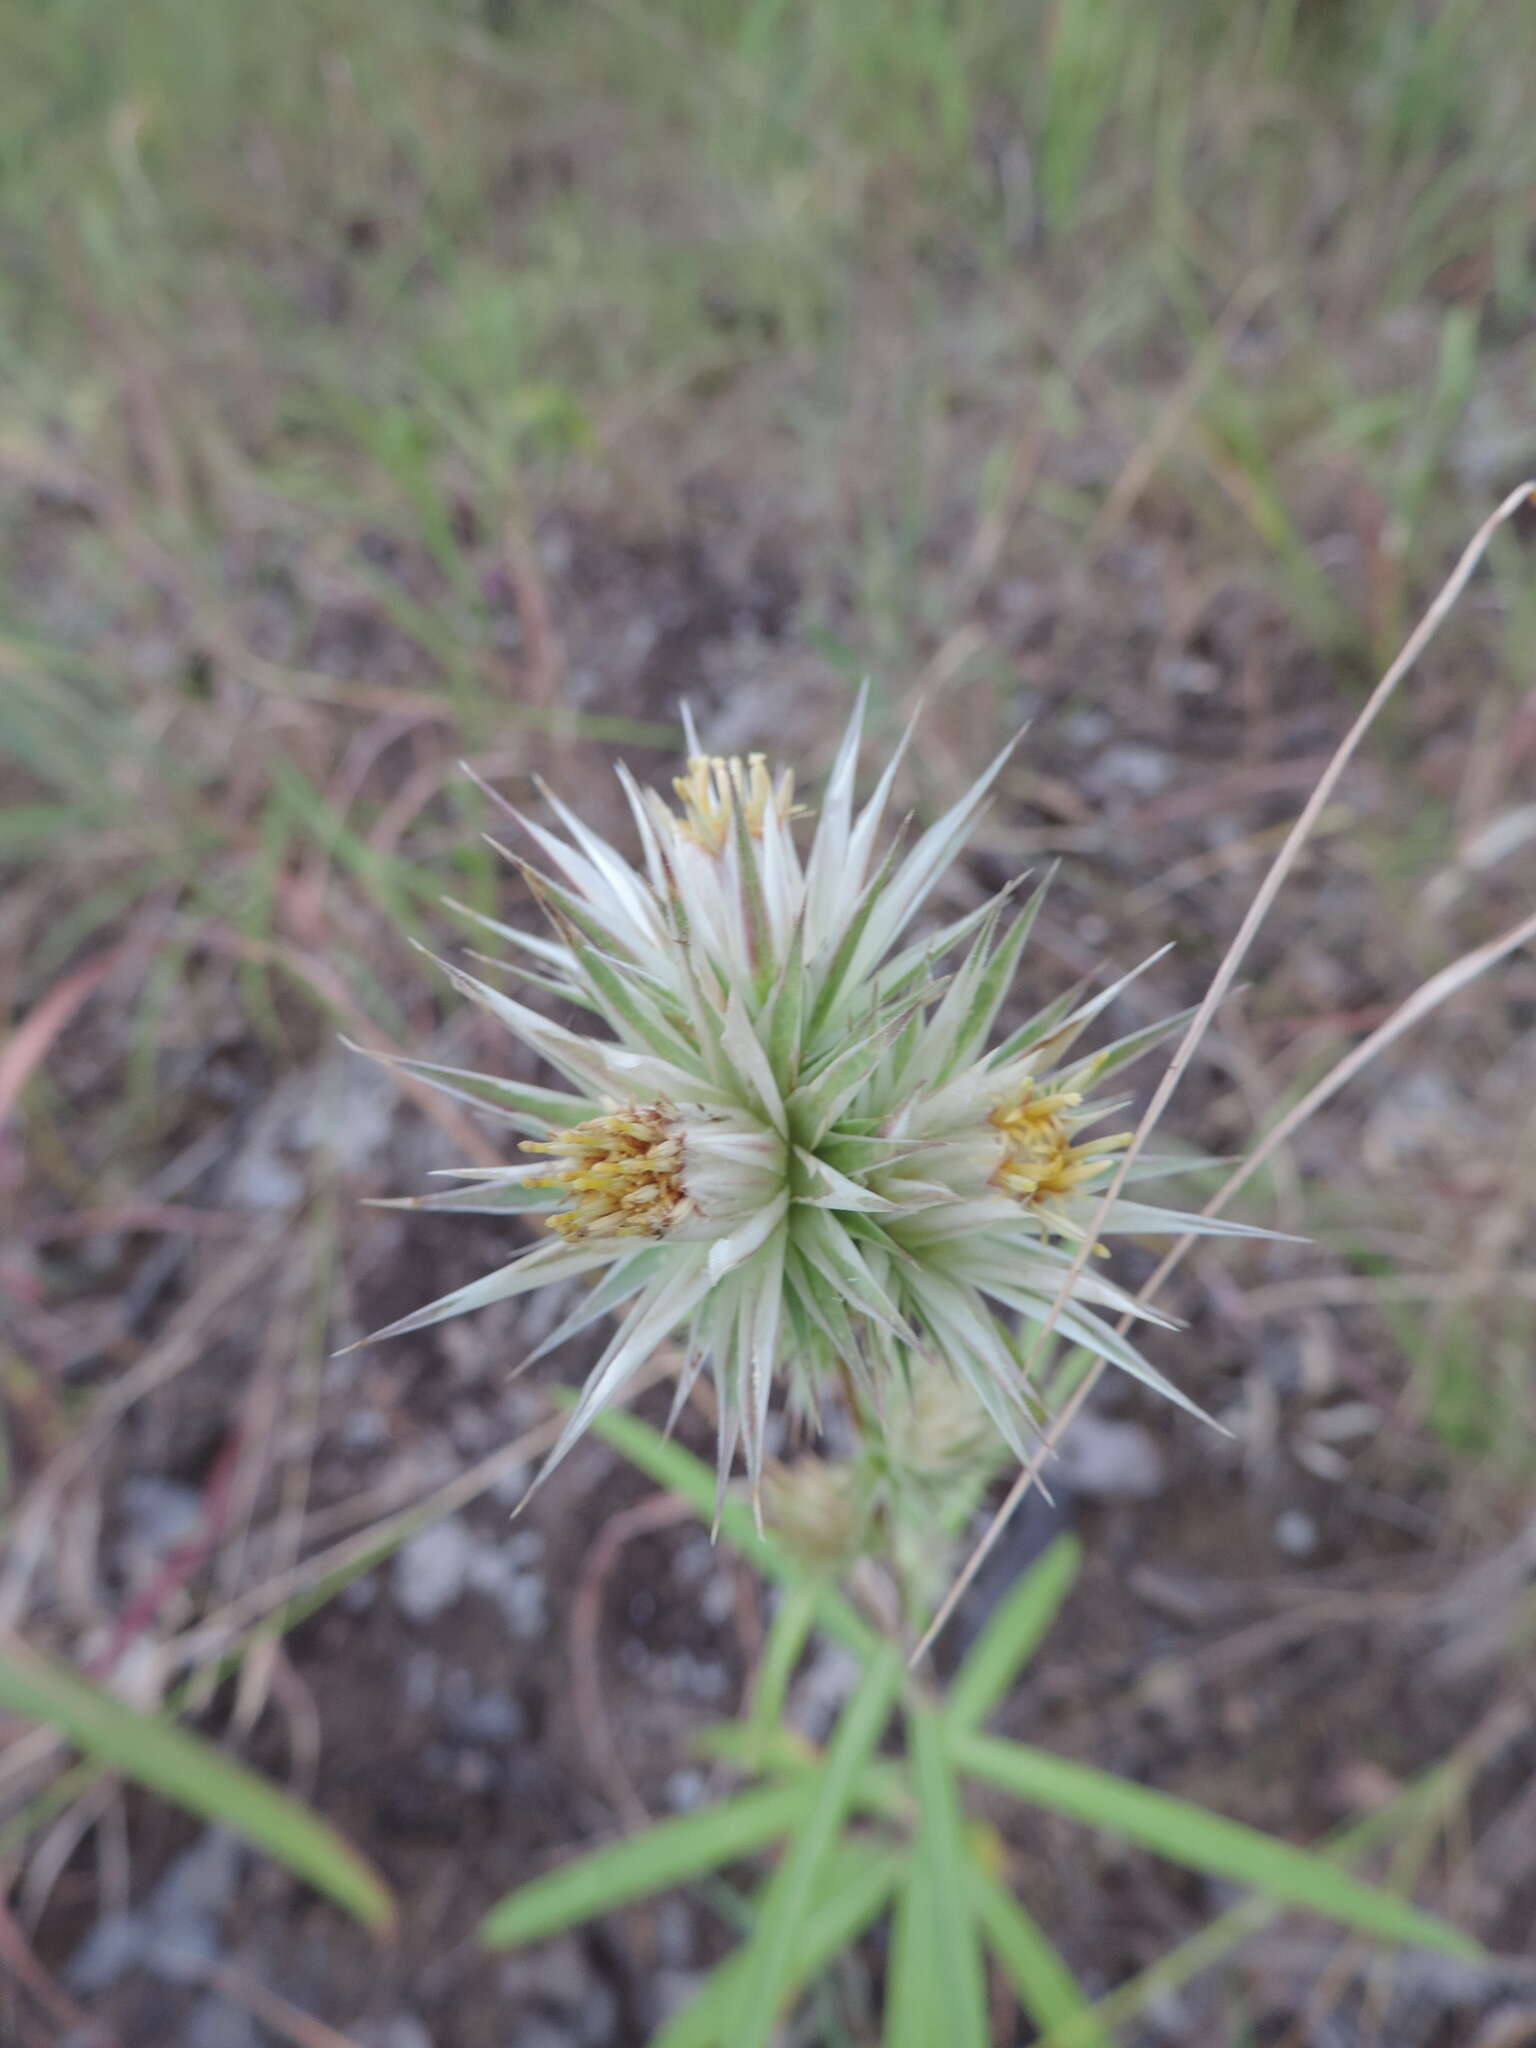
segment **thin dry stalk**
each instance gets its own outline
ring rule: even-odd
[[[228,1303],[250,1286],[281,1249],[282,1237],[269,1231],[254,1233],[251,1241],[222,1261],[174,1319],[166,1337],[100,1394],[79,1427],[33,1482],[12,1526],[7,1562],[0,1583],[0,1628],[13,1633],[19,1625],[34,1573],[57,1533],[57,1516],[65,1494],[122,1416],[137,1402],[168,1383],[198,1359],[206,1330]]]
[[[4,1120],[38,1065],[77,1011],[137,943],[132,939],[108,947],[69,972],[48,991],[0,1046],[0,1121]]]
[[[1467,952],[1420,986],[1373,1032],[1336,1063],[1332,1069],[1269,1130],[1250,1156],[1234,1169],[1200,1213],[1214,1216],[1300,1127],[1380,1053],[1430,1013],[1508,955],[1536,939],[1536,914],[1516,924],[1497,938]],[[1137,1298],[1148,1298],[1181,1261],[1197,1239],[1191,1234],[1181,1237],[1165,1255]]]
[[[1238,285],[1148,434],[1130,456],[1106,496],[1082,543],[1081,561],[1089,564],[1124,524],[1183,433],[1217,367],[1221,366],[1250,318],[1281,281],[1277,272],[1267,265],[1248,274]]]
[[[0,1965],[17,1983],[26,1987],[64,2033],[76,2028],[88,2035],[93,2031],[91,2019],[63,1990],[41,1965],[8,1907],[0,1901]]]
[[[246,1630],[258,1626],[291,1601],[336,1575],[364,1566],[369,1559],[380,1560],[423,1529],[466,1506],[551,1447],[564,1427],[566,1416],[559,1411],[440,1486],[416,1504],[388,1516],[253,1587],[164,1646],[167,1670],[197,1665],[228,1650]],[[635,1386],[636,1397],[675,1366],[661,1356]]]
[[[1452,572],[1336,749],[1266,876],[1100,1198],[1096,1211],[1035,1340],[1036,1354],[1046,1344],[1083,1271],[1110,1208],[1177,1087],[1218,1006],[1224,1000],[1258,932],[1348,764],[1378,716],[1455,605],[1498,529],[1536,499],[1536,482],[1526,481],[1511,491],[1471,538]],[[1036,1454],[1023,1469],[950,1588],[911,1656],[913,1665],[925,1655],[1100,1376],[1105,1366],[1098,1362],[1052,1424]],[[1478,961],[1454,987],[1521,943],[1524,927],[1465,958]],[[1345,1059],[1346,1079],[1385,1042],[1378,1032]],[[1180,1259],[1190,1240],[1184,1239],[1170,1252],[1139,1298],[1146,1298]],[[1325,1081],[1296,1107],[1309,1113],[1332,1091]],[[1297,1127],[1295,1110],[1269,1137],[1278,1144]],[[1460,961],[1425,986],[1422,995],[1465,966]],[[1396,1016],[1413,1009],[1401,1029],[1425,1012],[1410,1000]],[[1241,1176],[1254,1169],[1266,1152],[1262,1146]],[[1442,986],[1437,1001],[1453,991]]]
[[[1373,1276],[1334,1274],[1307,1276],[1250,1290],[1237,1297],[1236,1306],[1243,1316],[1256,1320],[1289,1315],[1312,1308],[1369,1306],[1384,1302],[1430,1302],[1452,1304],[1501,1298],[1536,1302],[1536,1273],[1500,1269],[1487,1272],[1428,1272]]]
[[[1536,938],[1536,917],[1531,917],[1485,945],[1469,952],[1424,984],[1387,1021],[1345,1057],[1283,1117],[1205,1205],[1201,1214],[1216,1215],[1279,1146],[1359,1071],[1406,1030],[1496,962]],[[1034,1483],[1100,1378],[1104,1367],[1099,1360],[1063,1406],[1038,1449],[1019,1476],[913,1655],[920,1656],[935,1636],[1026,1491]],[[1148,1301],[1197,1240],[1188,1234],[1174,1244],[1138,1292],[1137,1301]],[[1122,1333],[1132,1320],[1127,1314],[1117,1326]]]
[[[356,2040],[308,2014],[242,1971],[223,1963],[212,1963],[204,1970],[204,1981],[232,2005],[249,2014],[275,2036],[297,2048],[359,2048]]]
[[[603,1595],[625,1544],[639,1536],[661,1530],[694,1516],[692,1504],[676,1494],[652,1495],[607,1519],[585,1557],[569,1611],[568,1638],[572,1685],[572,1704],[585,1747],[628,1834],[649,1826],[654,1818],[645,1807],[620,1754],[604,1701],[599,1649]]]

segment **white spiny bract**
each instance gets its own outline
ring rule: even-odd
[[[741,1441],[755,1494],[761,1479],[771,1392],[781,1382],[791,1409],[816,1424],[823,1390],[848,1386],[875,1417],[925,1360],[963,1377],[1014,1454],[1024,1455],[1038,1419],[1025,1370],[1031,1328],[1047,1319],[1125,1136],[1098,1132],[1119,1104],[1088,1099],[1108,1074],[1164,1037],[1178,1019],[1078,1059],[1071,1047],[1124,981],[1075,1008],[1066,997],[988,1049],[1042,895],[1038,888],[1007,924],[1009,890],[939,931],[912,937],[916,917],[972,826],[1007,754],[905,851],[876,848],[900,753],[861,810],[853,802],[863,698],[834,763],[807,855],[797,850],[791,776],[771,780],[761,758],[716,760],[694,748],[673,809],[619,768],[644,860],[639,869],[551,797],[564,836],[520,817],[548,869],[528,872],[554,930],[540,937],[478,919],[525,956],[527,980],[590,1013],[594,1034],[568,1030],[455,967],[451,979],[564,1077],[564,1091],[410,1061],[411,1069],[497,1113],[524,1136],[515,1163],[454,1173],[455,1189],[401,1205],[486,1213],[543,1212],[539,1238],[503,1267],[391,1325],[381,1336],[405,1333],[535,1288],[583,1277],[595,1283],[534,1357],[614,1312],[621,1315],[549,1459],[552,1467],[672,1333],[687,1328],[677,1406],[705,1364],[715,1380],[721,1484]],[[1104,1311],[1149,1315],[1099,1272],[1082,1272],[1055,1320],[1061,1334],[1191,1407],[1104,1319]],[[1229,1227],[1117,1198],[1098,1231],[1154,1234]]]

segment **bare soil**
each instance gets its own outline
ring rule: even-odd
[[[1081,1588],[1002,1725],[1300,1840],[1362,1815],[1470,1737],[1477,1757],[1455,1830],[1433,1851],[1421,1890],[1505,1956],[1532,1953],[1536,1908],[1529,1676],[1508,1655],[1533,1558],[1517,1552],[1530,1482],[1466,1416],[1448,1426],[1379,1308],[1306,1306],[1255,1316],[1249,1291],[1344,1268],[1340,1249],[1418,1248],[1449,1273],[1483,1257],[1494,1198],[1528,1216],[1514,1143],[1535,1076],[1536,965],[1527,958],[1409,1041],[1307,1131],[1253,1213],[1329,1230],[1327,1246],[1214,1246],[1190,1263],[1172,1298],[1189,1325],[1155,1354],[1232,1432],[1217,1435],[1123,1387],[1107,1389],[1097,1416],[1134,1426],[1155,1460],[1146,1498],[1119,1499],[1116,1471],[1087,1471],[1031,1504],[956,1625],[961,1637],[1056,1526],[1079,1529],[1089,1557]],[[514,1523],[508,1486],[457,1516],[449,1552],[382,1564],[273,1646],[258,1688],[220,1685],[195,1719],[307,1794],[376,1862],[403,1902],[401,1937],[382,1949],[271,1868],[242,1858],[203,1968],[131,1951],[120,1974],[89,1967],[105,1919],[140,1907],[198,1834],[160,1802],[128,1796],[129,1891],[92,1838],[65,1856],[33,1939],[98,2038],[132,2048],[330,2041],[303,2014],[377,2048],[629,2048],[729,1942],[719,1892],[702,1888],[514,1958],[481,1955],[473,1931],[493,1900],[630,1813],[677,1811],[723,1783],[695,1759],[690,1736],[742,1700],[763,1597],[690,1521],[661,1519],[621,1545],[594,1593],[592,1550],[648,1487],[589,1441]],[[180,972],[186,1024],[157,1056],[159,1178],[132,1197],[177,1213],[65,1234],[58,1173],[30,1192],[9,1260],[19,1347],[48,1361],[53,1393],[17,1416],[22,1470],[39,1470],[59,1421],[142,1357],[185,1338],[191,1355],[127,1414],[62,1512],[29,1623],[44,1641],[74,1642],[87,1609],[121,1620],[190,1531],[212,1537],[125,1640],[94,1639],[118,1666],[342,1528],[356,1496],[408,1501],[539,1421],[544,1381],[580,1378],[579,1347],[522,1381],[509,1371],[555,1310],[536,1302],[323,1363],[327,1350],[496,1263],[507,1240],[478,1220],[417,1218],[360,1207],[456,1157],[452,1139],[280,993],[281,1051],[241,1019],[226,957],[194,943]],[[1107,1033],[1197,998],[1272,846],[1355,708],[1349,672],[1297,644],[1262,595],[1233,583],[1200,601],[1180,536],[1159,532],[1154,508],[1086,579],[1023,543],[977,607],[988,664],[935,699],[909,794],[929,803],[974,771],[1003,724],[1031,722],[1022,762],[934,912],[949,915],[1025,865],[1066,854],[1019,1005],[1173,938],[1176,948],[1105,1022]],[[638,719],[669,720],[682,696],[723,748],[763,741],[810,769],[826,758],[848,685],[809,645],[793,545],[722,476],[664,539],[635,540],[601,503],[549,513],[534,538],[569,705]],[[1232,1153],[1273,1101],[1402,997],[1430,961],[1497,928],[1497,884],[1430,923],[1381,915],[1385,883],[1359,852],[1464,788],[1476,739],[1453,635],[1381,746],[1343,784],[1340,831],[1324,835],[1251,958],[1242,995],[1179,1096],[1169,1133],[1198,1152]],[[1455,2048],[1522,2040],[1536,1986],[1408,1958],[1332,1978],[1338,1941],[1293,1919],[1137,2020],[1127,2043],[1309,2042]],[[1150,1963],[1226,1903],[1217,1889],[1053,1820],[998,1809],[1019,1891],[1095,1993]],[[143,967],[129,960],[63,1031],[52,1070],[79,1131],[125,1061],[115,1000]],[[389,628],[332,612],[286,660],[395,682]],[[597,821],[623,831],[600,747],[527,738],[515,747]],[[572,1616],[588,1569],[604,1724],[581,1712],[572,1678]],[[97,1204],[129,1203],[101,1136],[80,1136],[79,1174]],[[468,1018],[436,1031],[437,1057],[503,1058]],[[13,1987],[12,2040],[44,2039],[49,2020]],[[367,773],[385,801],[412,771],[409,747]],[[806,1714],[839,1678],[825,1657],[804,1677]],[[432,1021],[408,979],[425,965],[393,970],[406,1015]],[[514,668],[528,626],[502,583]],[[670,772],[662,751],[625,747],[642,777]],[[219,1282],[267,1233],[270,1247],[238,1285]],[[531,914],[511,879],[506,915]]]

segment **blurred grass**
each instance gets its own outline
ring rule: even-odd
[[[674,704],[631,704],[571,671],[537,537],[568,509],[643,550],[723,520],[776,536],[794,571],[789,637],[847,676],[874,670],[890,714],[913,686],[967,682],[976,720],[1010,717],[1020,660],[994,629],[1011,581],[1059,583],[1085,613],[1129,585],[1139,546],[1161,547],[1193,619],[1213,596],[1252,598],[1267,631],[1240,686],[1264,694],[1282,657],[1345,699],[1385,663],[1468,531],[1536,459],[1535,15],[1525,0],[1191,0],[1154,10],[1123,0],[570,1],[333,0],[242,9],[225,0],[0,0],[0,1020],[25,1017],[76,964],[128,939],[125,1009],[106,1064],[32,1073],[24,1102],[35,1194],[49,1207],[124,1198],[177,1128],[176,1049],[239,1036],[271,1081],[311,1060],[338,1022],[421,1044],[435,998],[400,938],[440,939],[442,889],[488,910],[497,884],[464,754],[501,781],[593,745],[670,749]],[[1328,859],[1377,906],[1373,940],[1408,973],[1444,956],[1425,890],[1458,875],[1471,828],[1519,796],[1512,734],[1530,681],[1536,589],[1513,536],[1456,622],[1436,710],[1395,707],[1382,740],[1387,795]],[[1529,1432],[1529,1310],[1481,1303],[1391,1325],[1429,1453],[1480,1474]],[[1324,1189],[1306,1219],[1361,1240],[1425,1230],[1412,1189],[1365,1217]],[[1065,645],[1062,716],[1118,707],[1141,684]],[[1468,1059],[1496,1072],[1521,1030],[1490,996],[1468,1029]],[[1283,1057],[1294,1086],[1348,1023]],[[1328,1000],[1280,979],[1259,1009]],[[1438,784],[1419,775],[1448,734],[1458,750]],[[1314,878],[1320,920],[1338,893],[1333,868]],[[38,1378],[6,1355],[8,1389]]]
[[[1011,678],[981,602],[1016,552],[1032,576],[1092,576],[1132,532],[1171,535],[1209,589],[1259,587],[1292,641],[1358,684],[1393,650],[1430,581],[1487,504],[1536,458],[1532,75],[1536,19],[1522,0],[1171,6],[771,0],[452,5],[403,0],[247,9],[158,0],[105,15],[74,0],[4,0],[0,141],[0,869],[15,884],[4,1002],[19,1015],[77,959],[126,929],[146,936],[120,1091],[103,1121],[118,1148],[156,1129],[155,1054],[189,961],[214,939],[249,1031],[281,1062],[354,1007],[391,1034],[407,1030],[395,934],[433,936],[440,882],[485,908],[494,886],[481,797],[454,769],[461,754],[532,767],[550,745],[669,745],[671,726],[592,696],[573,704],[531,537],[549,507],[585,503],[628,532],[674,531],[694,478],[721,472],[793,537],[798,635],[849,674],[872,665],[889,690],[968,674],[1000,698]],[[1499,798],[1499,715],[1517,707],[1536,602],[1512,541],[1497,551],[1497,594],[1453,627],[1480,692],[1482,767],[1363,826],[1352,847],[1413,959],[1420,891],[1456,861],[1470,781]],[[1424,731],[1400,712],[1397,766],[1418,754]]]
[[[43,1074],[31,1086],[34,1139],[60,1192],[80,1200],[102,1158],[152,1150],[171,1113],[155,1079],[187,985],[211,978],[278,1069],[359,1016],[402,1038],[431,1001],[398,944],[439,934],[441,886],[486,909],[496,886],[482,797],[455,767],[465,753],[502,775],[579,742],[669,747],[671,725],[570,689],[533,535],[542,516],[572,503],[627,534],[675,533],[695,479],[726,474],[758,523],[783,523],[798,582],[793,630],[838,670],[874,670],[888,693],[970,677],[1001,721],[1015,664],[988,630],[1003,576],[1113,579],[1127,539],[1165,535],[1207,591],[1252,591],[1346,691],[1388,658],[1444,562],[1495,496],[1536,460],[1536,242],[1528,218],[1536,145],[1522,87],[1536,65],[1536,16],[1519,0],[1175,5],[800,0],[440,4],[406,0],[245,9],[156,0],[105,16],[74,1],[4,0],[0,134],[0,870],[15,886],[2,1000],[19,1016],[80,958],[127,931],[143,938],[121,1067],[79,1162],[53,1126],[72,1107]],[[1514,541],[1496,550],[1497,602],[1471,604],[1452,629],[1481,705],[1461,781],[1362,821],[1345,856],[1379,894],[1408,963],[1428,965],[1421,892],[1456,867],[1471,793],[1487,814],[1506,796],[1499,736],[1520,702],[1535,602]],[[1390,771],[1416,769],[1425,725],[1395,709],[1383,738]]]

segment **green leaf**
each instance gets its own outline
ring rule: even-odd
[[[740,882],[740,895],[747,913],[749,956],[756,964],[754,972],[757,998],[765,997],[775,951],[765,903],[761,870],[751,838],[744,804],[732,804],[730,814]]]
[[[689,1747],[699,1757],[724,1764],[741,1774],[809,1783],[810,1776],[821,1768],[821,1753],[799,1732],[782,1725],[764,1730],[749,1721],[733,1720],[709,1725],[697,1732]],[[909,1833],[916,1817],[911,1782],[905,1761],[894,1758],[873,1758],[860,1770],[851,1803],[860,1815],[883,1819]]]
[[[1044,1007],[986,1056],[986,1064],[990,1069],[1003,1066],[1053,1031],[1070,1014],[1084,984],[1078,984]]]
[[[1246,1940],[1268,1927],[1283,1908],[1271,1897],[1250,1894],[1092,2006],[1091,2021],[1063,2025],[1041,2048],[1098,2048],[1100,2036],[1129,2024],[1153,1999],[1175,1994],[1200,1974],[1219,1965]],[[1327,1837],[1313,1852],[1339,1862],[1355,1861],[1371,1849],[1406,1832],[1440,1824],[1447,1811],[1460,1806],[1468,1793],[1467,1761],[1453,1752],[1453,1760],[1433,1767],[1383,1807]]]
[[[915,1859],[897,1903],[885,1979],[882,2048],[931,2048],[945,2040],[944,1961],[938,1945],[932,1869],[920,1859]]]
[[[897,1883],[905,1861],[903,1850],[859,1842],[844,1842],[836,1845],[823,1864],[811,1911],[794,1944],[787,1979],[787,1995],[793,1997],[822,1972],[873,1923]],[[732,2015],[740,1995],[746,1953],[738,1952],[714,1972],[700,1993],[655,2037],[651,2048],[715,2048],[731,2038]]]
[[[649,1050],[674,1063],[690,1064],[693,1052],[680,1034],[674,1021],[664,1015],[659,1004],[637,985],[637,975],[627,974],[598,947],[574,941],[571,950],[593,989],[612,1016],[621,1017]]]
[[[708,1724],[696,1732],[689,1743],[691,1752],[708,1761],[726,1764],[739,1773],[756,1778],[776,1776],[798,1777],[819,1766],[820,1754],[808,1738],[795,1729],[781,1725],[763,1726],[751,1719],[733,1719]]]
[[[920,1702],[908,1714],[919,1816],[914,1856],[925,1868],[934,1937],[942,1963],[946,2048],[989,2048],[984,1965],[975,1934],[958,1793],[946,1747],[945,1728],[938,1710]]]
[[[926,992],[908,1000],[896,1014],[866,1030],[855,1029],[830,1060],[799,1083],[788,1101],[790,1115],[808,1150],[816,1150],[839,1116],[854,1100],[910,1016],[929,998]]]
[[[1133,1032],[1094,1053],[1064,1071],[1060,1078],[1060,1085],[1075,1088],[1087,1095],[1111,1075],[1185,1029],[1197,1012],[1198,1006],[1191,1007]]]
[[[1081,1545],[1071,1535],[1063,1535],[1051,1544],[1027,1572],[1023,1573],[994,1611],[949,1687],[945,1707],[946,1718],[954,1729],[975,1728],[991,1713],[1046,1634],[1075,1582],[1081,1564]]]
[[[953,1737],[951,1754],[958,1768],[1025,1799],[1132,1840],[1185,1866],[1246,1885],[1379,1938],[1415,1944],[1457,1956],[1476,1957],[1478,1945],[1440,1919],[1347,1875],[1326,1859],[1189,1803],[1044,1751],[969,1732]]]
[[[796,1833],[760,1902],[752,1940],[741,1962],[742,1978],[731,2035],[733,2048],[765,2048],[792,1985],[795,1946],[814,1906],[820,1873],[852,1803],[859,1775],[882,1733],[904,1673],[899,1647],[890,1643],[871,1662],[843,1710],[811,1787]]]
[[[446,1095],[496,1115],[539,1137],[551,1127],[566,1128],[590,1114],[591,1103],[561,1090],[511,1081],[430,1061],[383,1052],[358,1044],[341,1034],[339,1042],[349,1050],[387,1066],[421,1076]]]
[[[814,1623],[818,1589],[813,1580],[807,1580],[786,1590],[780,1599],[759,1658],[753,1685],[750,1718],[752,1725],[764,1736],[779,1728],[790,1681]]]
[[[74,1673],[45,1660],[17,1640],[0,1642],[0,1708],[54,1728],[95,1760],[240,1836],[338,1903],[372,1931],[393,1931],[395,1903],[376,1871],[330,1825],[201,1738],[156,1715],[141,1712]]]
[[[720,1530],[749,1563],[785,1586],[815,1585],[817,1621],[827,1633],[867,1660],[882,1648],[881,1637],[831,1585],[825,1583],[756,1530],[749,1504],[739,1498],[727,1496],[720,1509]],[[713,1520],[716,1500],[716,1474],[691,1453],[634,1416],[620,1410],[608,1410],[594,1420],[593,1430],[660,1486],[685,1498],[707,1524]]]
[[[863,892],[831,955],[824,965],[819,954],[810,964],[814,979],[819,977],[820,987],[804,1036],[808,1045],[814,1044],[832,1016],[867,924],[894,870],[899,848],[893,844],[888,850],[881,866],[865,885]]]
[[[1018,960],[1030,935],[1054,874],[1054,868],[1036,887],[1003,940],[987,962],[957,1039],[936,1079],[944,1082],[978,1056],[1012,985]]]
[[[579,1857],[510,1894],[493,1907],[481,1924],[480,1939],[488,1947],[512,1947],[540,1939],[641,1897],[673,1887],[754,1852],[797,1826],[806,1810],[808,1787],[799,1784],[754,1791],[659,1824],[645,1831]]]
[[[1020,2004],[1043,2039],[1056,2045],[1061,2029],[1070,2029],[1071,2048],[1115,2048],[1111,2034],[1098,2020],[1070,1970],[1039,1927],[1000,1882],[973,1860],[968,1874],[976,1909],[983,1923],[988,1943],[1013,1987]]]
[[[783,1093],[792,1091],[797,1081],[806,985],[804,954],[804,915],[796,921],[788,955],[758,1026],[772,1071]]]

